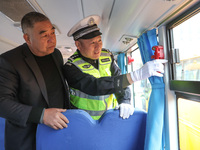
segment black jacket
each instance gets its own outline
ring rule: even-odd
[[[43,108],[48,108],[49,104],[47,92],[44,79],[37,63],[33,55],[26,44],[24,44],[12,50],[5,53],[0,56],[0,117],[6,118],[5,135],[5,144],[6,150],[35,150],[35,141],[37,125],[39,122]],[[55,49],[55,51],[51,54],[58,70],[65,90],[65,102],[63,108],[70,108],[69,99],[68,88],[62,74],[63,59],[61,54],[59,50]]]

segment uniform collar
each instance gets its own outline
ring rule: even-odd
[[[94,60],[89,58],[84,57],[77,48],[77,51],[80,57],[87,62],[91,64],[96,68],[98,68],[98,61],[99,59]]]

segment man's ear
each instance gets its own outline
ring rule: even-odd
[[[29,35],[28,34],[24,34],[23,37],[26,42],[28,45],[31,44]]]
[[[80,45],[81,45],[80,41],[76,40],[78,41],[75,41],[75,44],[78,50],[79,49],[80,51]]]

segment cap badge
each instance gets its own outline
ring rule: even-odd
[[[91,17],[88,21],[87,25],[88,24],[90,26],[95,24],[94,20],[95,19]]]

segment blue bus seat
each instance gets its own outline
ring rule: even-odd
[[[129,119],[123,119],[119,117],[119,110],[109,110],[104,113],[100,119],[96,121],[91,118],[89,114],[82,110],[68,110],[63,113],[68,119],[69,121],[68,127],[61,130],[55,130],[43,124],[39,124],[38,127],[36,137],[36,142],[37,150],[56,150],[54,149],[61,150],[143,150],[144,148],[145,135],[146,125],[146,112],[142,110],[136,109],[134,113]]]
[[[5,119],[0,117],[0,150],[4,150],[5,149],[4,146],[4,141],[5,127]]]

